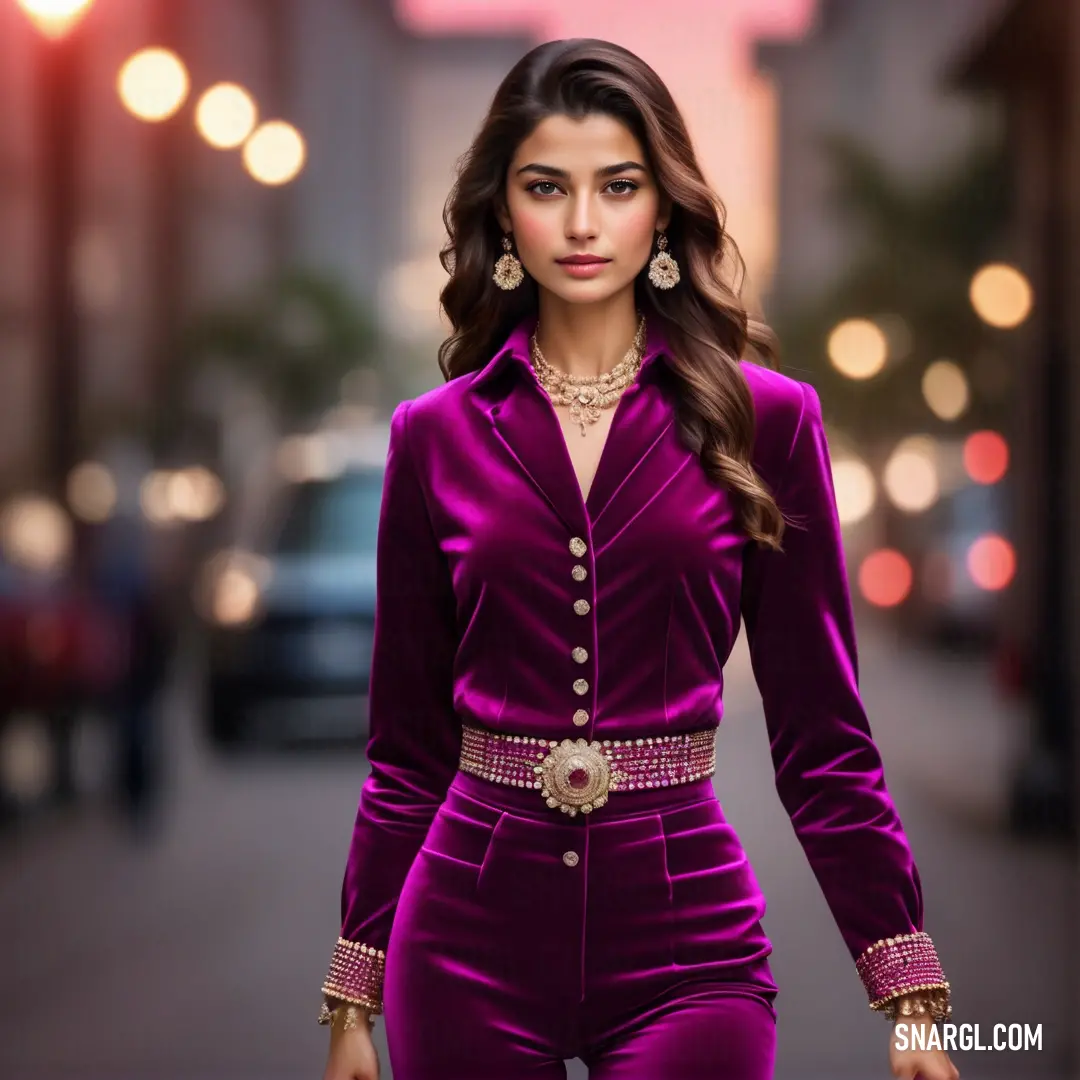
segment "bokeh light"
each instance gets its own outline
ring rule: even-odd
[[[237,625],[250,621],[256,611],[259,595],[258,584],[252,576],[241,567],[233,566],[224,571],[218,581],[214,596],[214,618],[224,625]]]
[[[224,485],[214,473],[201,465],[175,470],[156,470],[145,476],[140,489],[140,501],[143,513],[151,523],[162,526],[184,522],[207,521],[220,512],[226,500]]]
[[[1006,440],[998,432],[986,430],[972,433],[965,440],[963,448],[963,460],[966,473],[974,482],[986,485],[994,484],[1003,478],[1008,469],[1009,459],[1009,449]]]
[[[172,517],[191,522],[207,521],[219,513],[225,502],[224,485],[214,473],[200,465],[176,471],[169,476],[165,490],[165,497],[168,507],[167,511]]]
[[[867,555],[860,565],[858,573],[858,585],[861,595],[870,603],[879,607],[893,607],[903,602],[911,592],[913,577],[911,564],[903,554],[893,549],[880,549]]]
[[[257,123],[257,108],[251,95],[241,86],[231,83],[218,83],[203,93],[196,106],[195,115],[196,126],[203,138],[212,146],[219,149],[232,149],[241,145],[249,138]]]
[[[842,524],[853,524],[865,518],[871,512],[876,500],[876,484],[870,468],[862,461],[854,457],[838,457],[833,459],[832,472],[839,517]]]
[[[49,572],[60,570],[66,566],[72,554],[73,538],[72,522],[65,510],[50,498],[37,495],[26,495],[12,498],[0,513],[0,547],[11,562],[34,571]]]
[[[42,33],[51,38],[61,38],[89,9],[95,0],[17,0],[18,4]]]
[[[181,107],[188,96],[190,81],[186,67],[176,54],[164,48],[150,47],[139,51],[129,58],[122,67],[118,78],[118,89],[123,104],[137,118],[150,122],[163,121],[174,115]]]
[[[173,511],[169,490],[172,474],[164,470],[155,470],[147,475],[140,486],[140,505],[144,515],[151,524],[162,526],[174,523],[177,519]]]
[[[897,508],[907,513],[918,513],[924,511],[934,504],[940,495],[940,480],[937,459],[937,447],[935,441],[925,436],[912,436],[901,441],[890,456],[884,468],[883,485],[889,498]]]
[[[283,121],[268,121],[257,128],[244,145],[243,155],[245,166],[252,177],[264,185],[277,186],[290,182],[301,172],[306,160],[306,145],[298,129]]]
[[[7,797],[19,803],[31,804],[46,796],[54,784],[58,764],[46,717],[27,712],[20,712],[8,717],[0,730],[0,788]]]
[[[995,263],[984,266],[973,276],[969,291],[970,300],[978,316],[990,326],[1007,329],[1017,327],[1026,320],[1032,307],[1033,295],[1030,284],[1024,274],[1014,267],[1003,263]]]
[[[84,462],[73,469],[69,476],[67,486],[67,499],[73,513],[85,522],[98,523],[108,520],[115,510],[118,498],[117,485],[111,473],[103,464],[96,462]]]
[[[286,479],[295,483],[317,480],[327,480],[339,475],[344,471],[346,463],[336,440],[326,433],[316,433],[308,435],[294,435],[285,437],[279,446],[276,460],[279,472]]]
[[[219,552],[206,563],[197,587],[196,604],[205,619],[222,626],[237,627],[249,624],[259,614],[262,594],[271,577],[271,568],[267,559],[239,549]]]
[[[844,321],[837,325],[828,336],[827,350],[830,361],[841,374],[854,379],[864,379],[871,378],[882,370],[888,357],[888,340],[879,326],[871,320],[858,318]]]
[[[942,420],[951,421],[961,416],[966,410],[970,402],[970,392],[968,379],[963,370],[953,361],[943,359],[930,364],[926,369],[922,378],[921,387],[924,398],[931,411]]]
[[[1009,541],[997,534],[988,534],[978,538],[972,543],[967,552],[966,561],[968,572],[972,580],[978,587],[990,591],[1002,590],[1013,580],[1016,568],[1016,556],[1014,548]]]

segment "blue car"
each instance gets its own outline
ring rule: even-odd
[[[376,541],[385,465],[353,467],[331,479],[309,480],[291,486],[282,527],[265,555],[226,551],[210,564],[203,608],[210,624],[207,711],[211,742],[218,747],[365,742],[367,734],[367,698],[374,627]]]

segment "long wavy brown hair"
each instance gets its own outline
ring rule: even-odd
[[[667,292],[653,288],[644,269],[635,282],[635,300],[648,320],[660,319],[667,337],[677,388],[677,424],[683,443],[699,456],[708,477],[735,494],[740,528],[757,543],[779,550],[785,523],[781,511],[751,464],[755,422],[752,394],[738,363],[743,356],[775,364],[776,338],[765,324],[750,318],[738,295],[746,268],[736,246],[725,230],[726,210],[701,173],[684,120],[663,81],[643,60],[620,46],[596,38],[549,41],[526,54],[505,77],[469,150],[459,159],[456,179],[442,214],[448,237],[439,257],[450,278],[439,297],[453,330],[439,349],[439,365],[447,381],[483,367],[521,319],[537,311],[537,286],[529,276],[519,288],[506,292],[493,283],[492,270],[501,253],[502,232],[494,210],[504,199],[507,172],[518,146],[544,118],[557,114],[580,120],[589,114],[606,114],[624,123],[640,141],[661,192],[672,202],[672,216],[666,232],[670,250],[680,265],[682,281]]]

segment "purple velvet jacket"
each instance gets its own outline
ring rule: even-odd
[[[781,554],[761,548],[739,532],[730,495],[709,481],[697,457],[679,442],[662,332],[652,323],[639,376],[620,399],[588,499],[583,500],[556,413],[528,365],[529,320],[518,327],[485,367],[401,404],[393,414],[377,555],[378,599],[370,691],[370,774],[363,787],[342,889],[342,928],[324,993],[380,1009],[382,967],[399,891],[458,766],[462,720],[497,731],[551,738],[618,738],[683,733],[720,723],[724,666],[744,619],[767,724],[778,792],[876,1009],[905,989],[943,984],[931,941],[923,934],[921,881],[885,781],[857,684],[857,645],[820,401],[812,387],[748,361],[742,364],[757,410],[754,466],[790,520]],[[580,585],[567,573],[570,538],[586,539],[588,578]],[[574,664],[567,642],[588,646],[588,663]],[[583,595],[592,605],[588,621],[575,614],[572,602]],[[590,713],[587,727],[575,726],[570,719],[582,707]],[[585,698],[571,688],[579,675],[590,684]]]

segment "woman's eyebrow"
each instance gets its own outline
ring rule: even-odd
[[[534,172],[542,175],[565,180],[570,178],[570,172],[547,165],[536,163],[532,163],[518,168],[516,176],[526,172]],[[647,171],[643,165],[634,161],[626,161],[597,169],[595,175],[599,178],[629,171],[638,171],[643,173]]]

